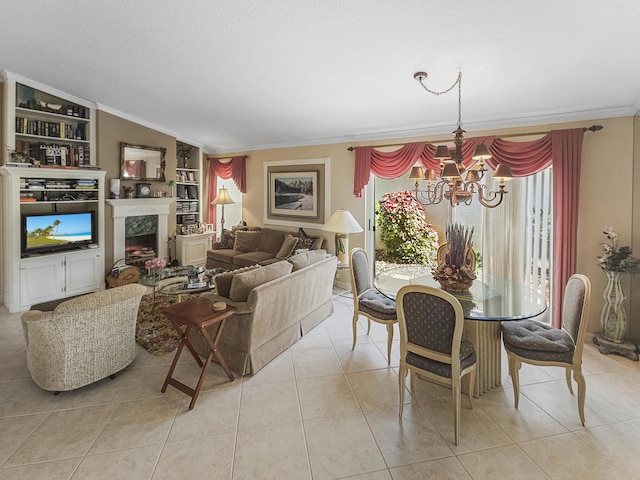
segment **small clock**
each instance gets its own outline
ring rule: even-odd
[[[151,197],[151,184],[149,183],[138,183],[136,184],[137,194],[137,198],[146,198]]]

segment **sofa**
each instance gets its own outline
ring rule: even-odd
[[[130,284],[75,297],[58,303],[52,311],[31,310],[23,313],[21,319],[27,347],[27,367],[35,383],[44,390],[58,392],[76,389],[113,375],[131,364],[137,353],[135,337],[137,315],[140,302],[147,289],[140,284]],[[38,308],[47,308],[45,303]]]
[[[241,376],[255,373],[296,342],[319,323],[333,313],[333,286],[337,265],[337,256],[327,256],[325,250],[319,249],[296,254],[287,259],[262,266],[255,265],[216,276],[216,292],[202,295],[215,302],[222,301],[237,308],[236,312],[228,318],[217,347],[230,368]],[[206,356],[210,350],[199,332],[192,331],[189,338],[197,352]],[[214,336],[217,326],[209,328],[209,333]]]
[[[232,230],[224,230],[219,241],[213,243],[212,249],[207,252],[206,268],[219,268],[231,270],[259,264],[266,265],[286,259],[294,253],[307,250],[316,250],[325,247],[323,238],[308,235],[301,227],[297,232],[293,232],[270,228],[252,227],[237,227]]]

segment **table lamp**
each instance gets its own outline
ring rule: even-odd
[[[358,233],[364,231],[349,211],[343,210],[336,210],[332,215],[329,220],[322,228],[322,230],[335,232],[335,248],[340,266],[348,266],[349,262],[349,257],[348,234],[353,233]]]
[[[221,217],[220,221],[221,227],[221,231],[225,230],[224,229],[224,210],[226,204],[233,204],[235,203],[231,198],[228,191],[225,187],[221,187],[218,191],[216,198],[210,204],[217,204],[221,205]]]

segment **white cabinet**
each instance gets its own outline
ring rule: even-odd
[[[206,266],[207,252],[210,248],[211,250],[213,233],[203,233],[205,234],[182,235],[176,235],[177,259],[181,265]]]
[[[20,286],[20,309],[26,309],[35,304],[99,290],[104,282],[103,260],[101,252],[95,249],[89,249],[80,251],[63,254],[44,255],[36,258],[22,259],[19,266]]]
[[[178,233],[182,232],[180,226],[196,225],[200,222],[202,222],[204,217],[202,209],[203,204],[202,199],[202,161],[200,148],[178,141],[176,143],[177,156],[176,181],[176,223],[178,226]]]

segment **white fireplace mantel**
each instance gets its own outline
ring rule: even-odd
[[[174,199],[172,198],[138,198],[136,199],[109,199],[105,201],[110,208],[110,217],[112,218],[113,234],[113,259],[120,259],[125,257],[125,218],[134,216],[158,215],[158,257],[168,259],[168,253],[167,241],[168,237],[168,216],[170,212],[170,206]]]

